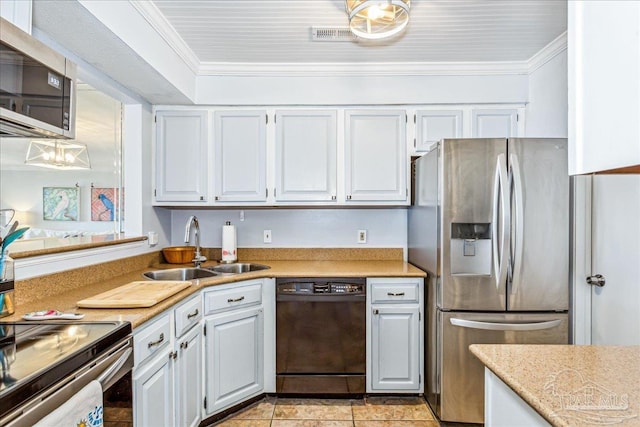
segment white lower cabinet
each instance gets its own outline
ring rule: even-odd
[[[407,392],[416,393],[423,393],[422,375],[423,371],[423,324],[422,279],[408,278],[368,278],[367,308],[367,393]]]
[[[176,417],[178,426],[191,427],[198,426],[201,419],[201,411],[203,402],[202,391],[202,331],[201,327],[197,326],[190,331],[179,340],[176,363],[176,385],[175,383],[176,394],[177,412]]]
[[[264,311],[262,303],[262,280],[254,280],[205,292],[205,361],[206,416],[210,416],[254,396],[264,392]]]
[[[135,365],[133,371],[133,396],[134,424],[139,427],[161,427],[174,425],[175,419],[174,390],[174,372],[173,349],[171,342],[171,313],[166,313],[142,329],[134,331],[134,355]]]
[[[485,368],[485,414],[484,425],[488,427],[537,426],[550,426],[550,424],[519,396],[506,384],[494,374],[489,369]]]
[[[201,314],[201,298],[198,294],[159,316],[148,324],[134,331],[134,348],[133,391],[134,423],[137,427],[186,426],[198,426],[201,420],[202,396],[202,332],[200,324]],[[176,324],[179,332],[182,336],[176,337]]]

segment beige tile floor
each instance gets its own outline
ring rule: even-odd
[[[440,427],[423,398],[417,397],[367,397],[363,399],[300,399],[268,397],[213,425],[224,427]]]

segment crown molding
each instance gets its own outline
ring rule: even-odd
[[[463,75],[467,76],[478,75],[501,75],[528,74],[528,61],[514,61],[512,62],[473,62],[405,63],[374,63],[370,62],[362,63],[201,63],[197,75],[202,76],[282,77],[334,77],[357,76],[422,76]]]
[[[179,34],[153,2],[149,1],[130,1],[130,3],[154,29],[158,34],[169,46],[176,54],[180,56],[187,66],[192,70],[196,75],[200,66],[200,61],[193,51],[179,35]]]
[[[565,52],[567,50],[568,42],[567,32],[566,31],[552,41],[534,55],[527,61],[528,67],[528,73],[531,74],[561,53]]]

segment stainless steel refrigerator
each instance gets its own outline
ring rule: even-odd
[[[426,284],[426,373],[425,396],[442,421],[483,423],[484,387],[483,365],[467,350],[472,343],[568,344],[568,322],[570,266],[570,181],[568,173],[567,141],[563,139],[510,138],[506,139],[454,139],[442,141],[414,163],[414,200],[408,214],[408,253],[410,262],[428,273]]]

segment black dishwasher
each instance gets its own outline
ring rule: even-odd
[[[276,392],[281,395],[359,395],[365,393],[366,351],[366,278],[281,278],[276,280]]]

